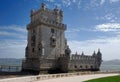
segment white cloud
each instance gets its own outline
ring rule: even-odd
[[[74,3],[77,1],[75,0],[71,1]]]
[[[39,0],[34,0],[38,2],[38,3],[43,2],[54,2],[54,0],[41,0],[43,1]],[[30,0],[28,0],[28,1],[29,1]]]
[[[0,31],[0,36],[6,36],[17,35],[14,33],[12,33],[4,31]]]
[[[93,29],[89,28],[85,28],[82,26],[78,26],[80,27],[72,27],[70,28],[69,26],[69,29],[67,29],[66,33],[73,33],[74,31],[74,33],[82,31],[93,31]]]
[[[112,3],[119,2],[120,0],[109,0],[111,4]]]
[[[92,55],[94,50],[97,52],[98,48],[100,48],[103,55],[103,60],[117,59],[120,58],[119,54],[120,42],[120,36],[116,36],[118,37],[105,38],[101,39],[97,39],[84,41],[68,41],[68,43],[72,51],[72,53],[75,53],[76,51],[81,54],[82,52],[83,50],[85,54],[88,55]]]
[[[116,22],[118,18],[112,13],[110,13],[106,14],[106,15],[102,17],[102,19],[107,20],[111,22]]]
[[[20,41],[16,40],[3,40],[5,41],[0,41],[0,58],[24,58],[25,56],[25,52],[26,42],[28,41],[24,40],[18,40]]]
[[[101,4],[97,1],[99,0],[91,0],[90,5],[93,6],[99,6]]]
[[[65,5],[67,7],[71,5],[71,1],[69,0],[62,0],[63,5]]]
[[[109,0],[110,3],[115,3],[120,1],[120,0]],[[100,3],[101,5],[105,3],[107,0],[101,0]]]
[[[0,42],[0,58],[23,58],[25,54],[24,55],[25,52],[26,40],[27,36],[26,35],[27,31],[26,33],[26,28],[21,26],[15,25],[11,25],[7,26],[0,26],[0,39],[1,37]],[[13,39],[14,37],[14,41]]]
[[[113,8],[105,10],[104,14],[105,12],[105,14],[100,16],[96,15],[96,19],[99,20],[101,20],[113,23],[120,22],[120,18],[119,17],[120,11],[115,11],[120,9],[118,8],[114,8],[112,9]],[[113,13],[113,11],[114,11],[114,12]]]
[[[50,2],[54,2],[54,0],[49,0]]]
[[[76,29],[78,28],[74,29],[69,29],[66,31],[67,33],[76,32],[80,32],[82,30],[80,29]]]
[[[26,34],[22,34],[22,33],[14,33],[14,32],[0,31],[0,37],[3,37],[7,39],[9,37],[9,38],[16,38],[16,39],[26,39],[27,37]],[[6,37],[7,37],[7,38]]]
[[[20,26],[16,25],[11,25],[7,26],[0,26],[0,37],[6,37],[6,36],[10,38],[12,38],[13,37],[19,39],[17,38],[22,39],[26,39],[27,36],[26,35],[27,32],[25,27]]]
[[[61,4],[57,3],[55,3],[55,7],[56,6],[60,8],[61,8]]]
[[[79,9],[81,4],[81,1],[83,0],[63,0],[59,1],[54,1],[54,4],[59,4],[61,8],[62,7],[66,7],[70,9],[71,9],[71,5],[72,7],[73,5]]]
[[[102,6],[106,3],[110,3],[111,6],[113,4],[111,3],[116,3],[120,2],[120,0],[90,0],[90,3],[88,3],[86,8],[88,9],[92,9],[90,8],[95,9],[96,9]]]
[[[106,31],[104,32],[111,31],[120,31],[120,23],[108,23],[104,24],[96,25],[95,28],[97,31]]]
[[[105,3],[105,0],[101,0],[100,3],[101,5]]]
[[[81,0],[78,2],[78,9],[82,8],[81,7]]]
[[[12,30],[20,32],[26,32],[26,30],[25,26],[14,25],[11,25],[7,26],[0,26],[0,29],[3,30]]]
[[[38,0],[34,0],[37,1],[39,3],[44,2],[48,3],[52,3],[52,5],[55,4],[53,5],[57,4],[62,5],[60,6],[71,8],[70,5],[71,7],[74,3],[74,7],[76,5],[79,10],[81,7],[81,3],[82,5],[85,0],[58,0],[60,1],[54,0],[42,0],[44,1]],[[107,2],[108,3],[115,3],[120,1],[120,0],[89,0],[91,1],[86,1],[86,3],[84,3],[85,6],[81,8],[89,9],[93,8],[91,9],[96,9],[96,7],[100,7],[101,6],[105,3]],[[30,0],[26,0],[28,1]]]
[[[120,0],[100,0],[100,5],[102,5],[106,2],[109,1],[107,2],[114,3],[119,2]],[[96,0],[93,1],[95,2]]]

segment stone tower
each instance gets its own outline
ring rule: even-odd
[[[41,6],[41,8],[36,11],[35,10],[31,10],[31,16],[30,14],[31,19],[30,23],[27,25],[28,37],[27,39],[28,43],[26,49],[25,57],[26,57],[24,61],[23,60],[22,69],[24,71],[44,71],[52,69],[57,67],[56,60],[57,62],[58,58],[63,57],[65,54],[65,50],[67,46],[67,42],[66,41],[64,32],[66,29],[66,25],[62,23],[63,19],[63,11],[57,8],[57,7],[52,10],[48,9],[44,3],[42,3]]]

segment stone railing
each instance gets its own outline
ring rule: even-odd
[[[88,74],[86,75],[91,74],[103,74],[116,73],[120,73],[120,70],[119,72],[117,71],[115,72],[81,72],[69,73],[55,74],[39,75],[34,76],[30,76],[20,77],[15,78],[1,79],[0,82],[32,82],[36,81],[49,79],[58,78],[67,77],[71,77],[80,75],[84,75]]]

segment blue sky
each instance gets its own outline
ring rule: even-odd
[[[68,43],[72,51],[73,54],[77,51],[80,55],[83,50],[86,55],[92,55],[92,54],[95,49],[96,53],[99,47],[100,48],[103,55],[103,60],[118,59],[120,59],[120,10],[120,0],[0,0],[0,58],[24,58],[25,54],[25,48],[27,43],[26,39],[27,37],[27,33],[26,26],[30,21],[30,11],[31,9],[35,9],[35,10],[39,9],[42,2],[45,2],[47,5],[47,7],[53,9],[56,5],[61,9],[62,9],[64,13],[64,17],[63,22],[68,25],[67,26],[67,31],[65,32]]]

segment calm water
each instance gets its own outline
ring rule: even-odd
[[[0,59],[0,65],[4,65],[17,66],[21,66],[22,64],[22,59]],[[120,63],[119,65],[111,64],[105,64],[103,63],[100,68],[101,71],[120,71]],[[20,71],[21,69],[21,67],[17,69],[16,68],[12,68],[11,70],[8,71]],[[4,69],[1,71],[7,71],[9,69]]]
[[[120,71],[120,65],[101,65],[100,70],[103,71]]]
[[[0,69],[0,71],[18,72],[18,71],[21,71],[22,59],[0,59],[0,66],[2,65],[2,69]],[[8,66],[12,66],[12,67],[8,67]],[[14,67],[14,66],[17,66],[17,67]],[[0,68],[1,68],[1,67]]]

